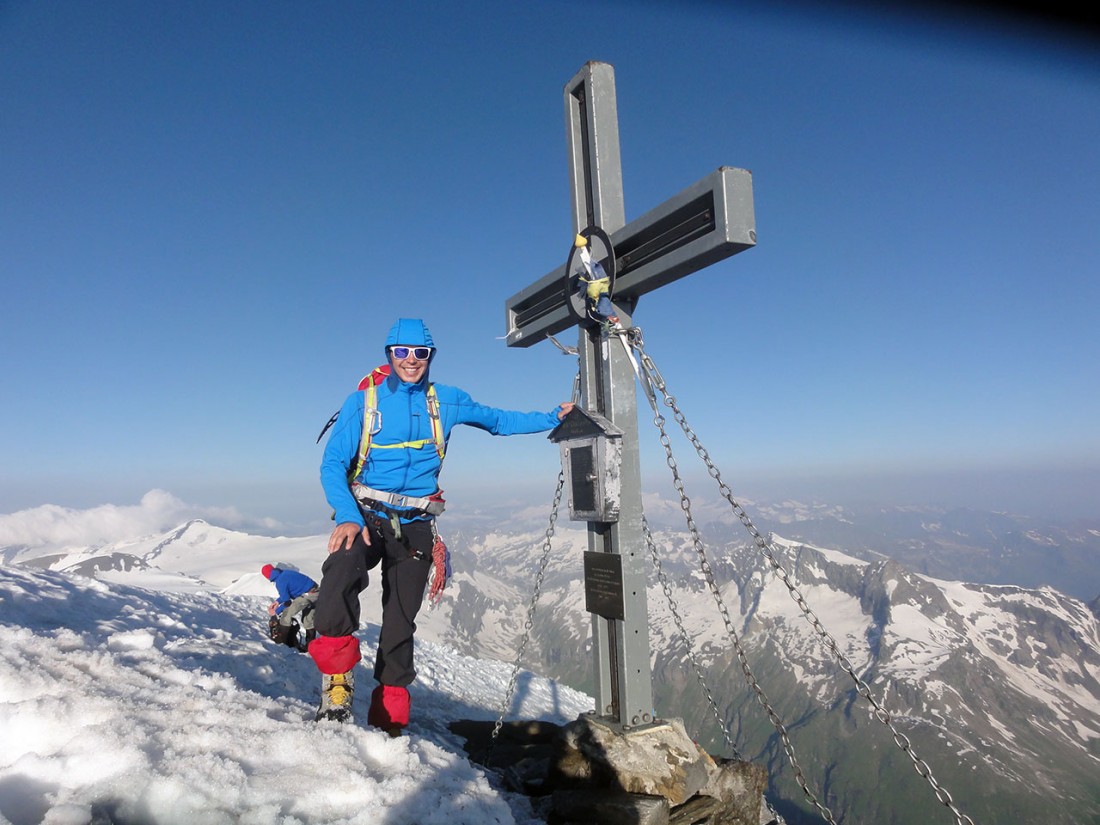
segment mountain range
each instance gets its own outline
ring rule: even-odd
[[[912,824],[956,821],[945,799],[976,823],[1041,822],[1059,824],[1100,822],[1100,648],[1095,601],[1100,532],[1088,526],[1058,526],[1001,514],[904,510],[869,513],[794,503],[755,507],[757,526],[769,531],[766,554],[725,514],[699,507],[700,541],[673,527],[676,508],[645,504],[664,581],[651,574],[648,595],[656,714],[684,719],[694,736],[715,754],[731,750],[770,767],[772,802],[790,825],[822,821],[796,783],[783,741],[746,679],[746,669],[779,719],[810,790],[838,822]],[[523,666],[591,694],[591,615],[585,612],[582,560],[588,537],[582,525],[559,521],[547,550],[546,525],[481,515],[482,528],[474,516],[441,521],[456,570],[441,606],[421,614],[419,637],[482,659],[513,660],[529,616],[532,625]],[[164,576],[164,588],[270,596],[259,575],[240,576],[241,561],[292,565],[317,578],[324,555],[324,537],[272,538],[249,536],[194,520],[168,533],[98,547],[0,548],[4,563],[36,566],[123,582],[135,572]],[[363,596],[365,622],[378,622],[378,598],[372,587]],[[1073,577],[1075,596],[1053,585]],[[709,690],[700,690],[693,658]],[[949,572],[983,572],[970,580]],[[729,624],[713,595],[717,589]]]

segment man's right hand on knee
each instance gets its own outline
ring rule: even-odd
[[[365,543],[369,546],[371,542],[368,528],[352,522],[344,522],[337,525],[331,533],[328,548],[329,554],[345,549],[350,549],[353,544],[357,534],[361,534]]]

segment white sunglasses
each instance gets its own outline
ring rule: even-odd
[[[431,347],[421,346],[417,347],[401,346],[390,346],[389,351],[394,358],[398,360],[405,360],[411,353],[414,359],[421,361],[425,361],[429,359],[433,350]]]

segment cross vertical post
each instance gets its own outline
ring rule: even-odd
[[[653,722],[653,709],[646,587],[645,545],[642,530],[641,482],[638,442],[636,379],[623,347],[613,345],[597,326],[580,330],[578,348],[581,376],[581,406],[604,416],[623,431],[619,520],[613,523],[588,522],[589,552],[617,554],[622,561],[623,620],[592,615],[597,715],[609,717],[622,726],[631,727]],[[609,64],[589,63],[567,84],[564,97],[567,126],[574,232],[596,224],[611,234],[625,225],[616,96],[613,69]],[[629,324],[629,307],[620,307],[622,324]]]
[[[756,244],[751,175],[745,170],[723,167],[626,226],[622,182],[614,72],[609,64],[589,61],[564,88],[574,233],[597,226],[611,238],[617,273],[612,298],[619,325],[629,329],[639,296]],[[621,435],[618,512],[613,521],[588,521],[588,552],[585,559],[586,589],[592,615],[597,718],[624,731],[654,723],[646,583],[647,556],[642,517],[636,376],[624,342],[602,324],[579,323],[580,406],[609,422]],[[565,264],[506,301],[507,345],[528,347],[577,323],[568,306]],[[616,608],[591,607],[610,580]]]

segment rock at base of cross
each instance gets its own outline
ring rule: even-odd
[[[450,724],[451,731],[465,739],[465,749],[471,760],[497,772],[509,789],[530,795],[550,825],[599,822],[605,825],[762,825],[763,793],[767,783],[767,769],[749,762],[711,758],[689,738],[680,720],[668,720],[622,734],[589,714],[564,726],[544,721],[504,722],[494,740],[495,722],[457,721]]]

